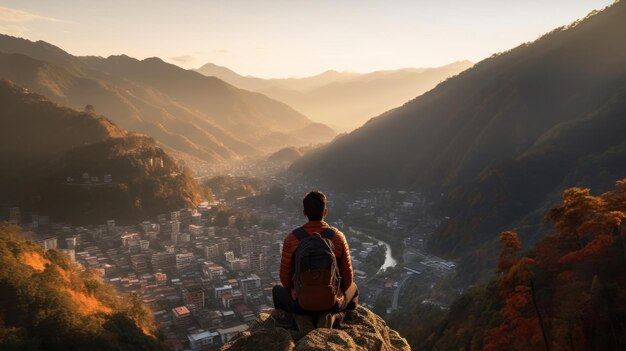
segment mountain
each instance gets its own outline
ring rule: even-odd
[[[0,222],[0,311],[0,349],[5,350],[130,350],[164,350],[168,349],[152,334],[157,330],[154,326],[152,313],[135,297],[118,295],[112,287],[106,285],[95,271],[86,270],[71,262],[69,257],[56,250],[45,251],[37,244],[24,238],[28,235],[18,228]]]
[[[199,187],[185,169],[180,168],[151,138],[123,130],[109,120],[90,112],[81,112],[60,106],[9,81],[0,79],[0,167],[3,171],[0,175],[0,203],[13,205],[51,215],[56,221],[69,221],[75,223],[99,223],[112,218],[123,221],[134,220],[166,211],[192,205],[200,200]]]
[[[345,316],[339,326],[332,329],[326,328],[317,328],[305,335],[299,332],[291,317],[281,310],[273,310],[270,314],[266,313],[261,314],[253,327],[243,333],[237,338],[221,347],[220,351],[253,351],[257,350],[308,351],[322,350],[341,351],[363,351],[376,350],[399,351],[409,351],[410,348],[405,339],[400,336],[397,332],[388,327],[380,317],[364,307],[360,306],[353,311],[346,311]]]
[[[303,152],[297,148],[293,147],[288,147],[280,150],[274,153],[268,157],[267,161],[277,163],[285,163],[290,164],[294,161],[302,156]]]
[[[316,176],[338,189],[349,190],[376,187],[415,188],[437,201],[439,218],[448,217],[429,241],[430,248],[449,257],[462,259],[459,265],[460,276],[470,280],[494,265],[486,259],[497,245],[496,234],[505,228],[515,228],[528,246],[537,240],[548,230],[542,223],[542,213],[568,186],[585,185],[601,191],[610,188],[612,180],[626,176],[626,145],[624,136],[626,132],[626,45],[626,4],[622,0],[571,25],[557,29],[535,41],[487,59],[402,106],[371,120],[362,127],[305,156],[294,163],[291,170]]]
[[[622,350],[626,348],[626,335],[623,328],[626,323],[626,277],[623,273],[626,254],[626,232],[623,222],[626,217],[626,179],[617,182],[615,188],[599,196],[592,196],[589,189],[572,188],[564,192],[562,202],[545,215],[556,228],[526,253],[521,252],[522,245],[516,233],[507,231],[501,234],[500,239],[502,248],[497,266],[499,275],[489,283],[472,289],[457,299],[447,311],[435,306],[422,304],[425,296],[411,296],[409,302],[391,318],[390,323],[409,338],[413,350],[534,350],[542,349],[559,350]]]
[[[262,79],[254,77],[244,77],[227,68],[209,63],[196,70],[207,76],[215,76],[241,88],[260,92],[268,96],[287,103],[316,121],[335,126],[341,130],[351,130],[362,125],[367,119],[404,103],[416,96],[425,92],[444,80],[472,66],[471,62],[463,61],[436,68],[411,68],[367,73],[363,74],[347,72],[328,71],[316,76],[301,78],[273,79]]]
[[[100,113],[111,118],[123,128],[137,131],[153,137],[168,149],[205,161],[225,161],[275,150],[281,147],[297,144],[304,145],[309,143],[289,133],[296,132],[312,123],[308,118],[283,103],[271,99],[261,94],[239,89],[216,78],[208,77],[164,62],[157,58],[138,60],[124,55],[105,57],[75,57],[48,43],[30,41],[0,34],[0,78],[8,79],[41,94],[58,103],[80,110],[90,104]],[[269,149],[258,143],[272,133],[281,133],[293,137],[288,140],[277,139],[278,147]]]

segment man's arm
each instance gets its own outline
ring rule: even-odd
[[[344,234],[340,232],[337,233],[341,240],[342,254],[340,258],[338,263],[340,268],[341,280],[341,290],[346,291],[353,282],[353,270],[352,266],[350,253],[347,241]]]
[[[280,280],[283,287],[290,290],[293,286],[293,282],[292,280],[294,272],[292,258],[293,252],[297,244],[297,239],[291,232],[285,239],[283,243],[280,268]],[[296,243],[294,247],[294,239]]]

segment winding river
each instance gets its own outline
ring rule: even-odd
[[[360,231],[353,228],[349,228],[354,232],[358,234],[363,235],[371,239],[377,241],[378,245],[383,245],[386,247],[385,254],[385,260],[383,264],[380,268],[378,272],[379,273],[390,267],[394,267],[398,264],[397,260],[393,258],[391,246],[387,243],[370,235],[364,233]]]

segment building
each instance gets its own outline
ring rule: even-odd
[[[245,324],[241,324],[236,326],[228,328],[219,328],[216,330],[219,334],[221,338],[221,342],[223,343],[227,343],[228,342],[240,333],[247,330],[249,325]]]
[[[162,272],[155,272],[154,275],[156,282],[156,284],[160,286],[164,286],[167,285],[167,274]]]
[[[198,351],[206,349],[211,346],[219,344],[220,336],[218,332],[211,332],[203,330],[199,330],[195,333],[189,334],[187,337],[189,341],[190,348],[194,351]]]
[[[75,250],[77,243],[77,238],[75,237],[69,237],[65,239],[67,248],[69,250]]]
[[[172,320],[174,325],[181,330],[185,330],[191,327],[194,323],[192,315],[188,308],[185,306],[180,306],[172,309]]]
[[[237,238],[238,243],[239,255],[242,256],[248,255],[254,251],[254,242],[252,238],[250,237],[241,237]]]
[[[260,278],[255,274],[253,274],[246,278],[241,278],[238,280],[240,288],[246,303],[257,302],[257,303],[263,300],[263,289]]]
[[[246,259],[238,258],[234,258],[234,259],[226,261],[226,267],[232,272],[236,272],[246,270],[250,269],[249,268],[249,261]]]
[[[215,299],[219,299],[223,296],[222,295],[228,294],[232,294],[233,290],[232,286],[230,285],[223,285],[225,286],[215,288],[214,291],[214,295]]]
[[[213,260],[217,259],[221,257],[221,253],[219,244],[211,244],[213,245],[208,245],[204,247],[205,253],[205,258],[208,260]]]
[[[137,254],[139,255],[135,255],[131,256],[131,266],[133,270],[134,271],[138,274],[144,273],[148,273],[149,271],[148,260],[145,255],[141,254]]]
[[[58,240],[56,236],[52,237],[48,237],[38,241],[39,243],[43,248],[47,250],[50,249],[57,249],[58,245]]]
[[[212,262],[204,262],[202,267],[203,275],[213,281],[218,280],[222,277],[224,273],[224,269],[223,267]]]
[[[205,299],[204,290],[200,287],[191,287],[187,288],[183,288],[182,291],[183,301],[187,304],[193,304],[199,309],[204,308],[205,304]]]
[[[243,294],[239,293],[235,293],[233,294],[225,294],[221,296],[222,304],[225,308],[230,308],[236,304],[244,303],[244,299]]]
[[[205,227],[201,225],[194,224],[190,224],[188,229],[190,234],[195,236],[196,237],[204,235],[205,231]]]
[[[180,233],[180,222],[177,220],[173,220],[171,221],[170,222],[170,226],[171,230],[170,235],[170,239],[172,243],[177,243],[178,241],[178,237]]]
[[[152,266],[154,270],[172,271],[175,267],[176,263],[176,259],[175,254],[171,253],[163,252],[158,252],[153,254],[151,260]]]
[[[252,253],[248,256],[250,268],[251,271],[255,273],[264,273],[266,270],[266,255],[260,252],[256,252]]]
[[[192,267],[192,266],[194,262],[194,257],[193,253],[183,253],[175,255],[176,269],[179,271],[185,270]]]

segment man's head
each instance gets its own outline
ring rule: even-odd
[[[305,196],[303,200],[304,213],[310,221],[319,221],[324,219],[327,214],[326,201],[326,196],[322,192],[316,191],[312,191]]]

